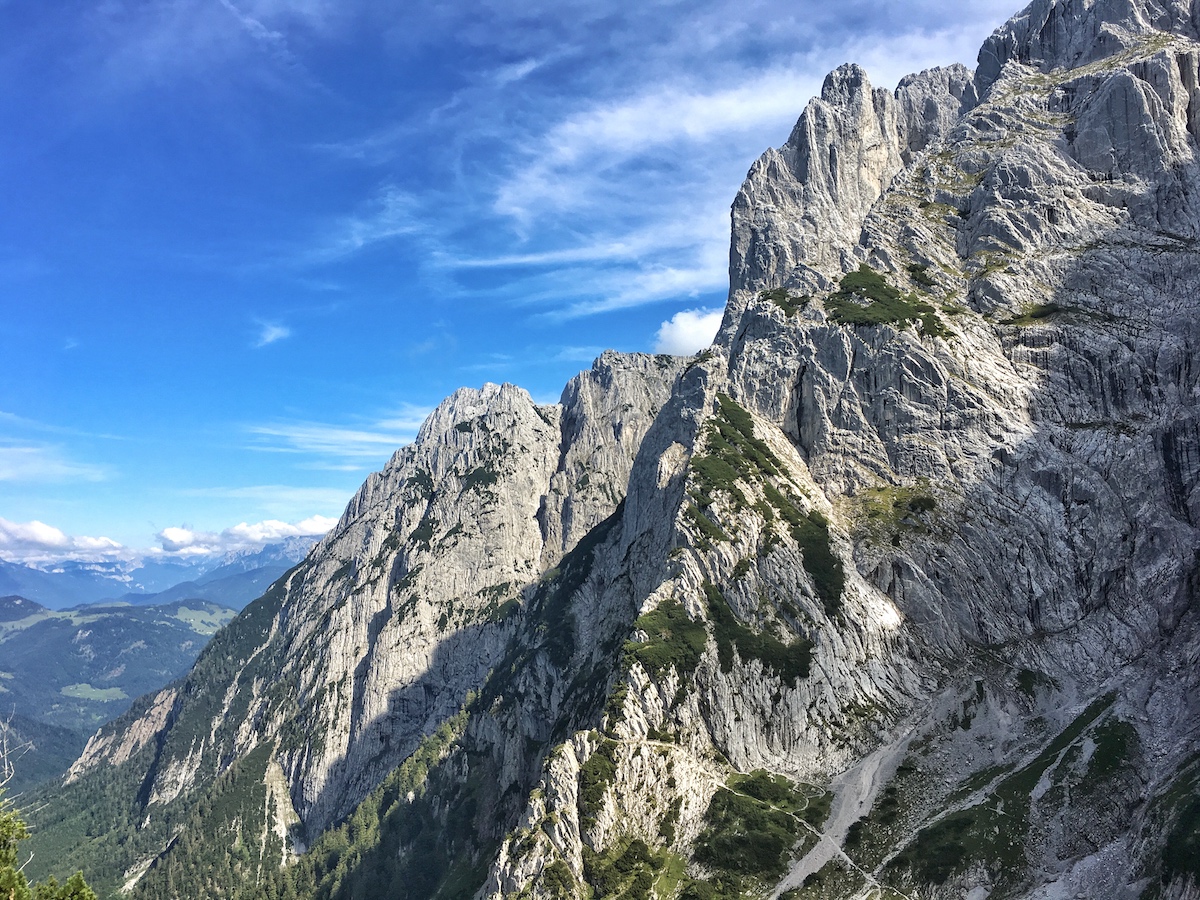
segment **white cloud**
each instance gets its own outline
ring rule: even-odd
[[[782,70],[752,76],[735,87],[708,91],[691,89],[678,85],[661,85],[630,100],[603,101],[579,110],[551,127],[528,147],[529,163],[518,168],[498,190],[496,211],[524,219],[543,207],[570,208],[588,199],[601,187],[620,175],[619,168],[627,160],[674,145],[704,145],[736,133],[752,133],[785,128],[794,122],[806,98],[818,89],[821,82],[811,73]]]
[[[38,482],[101,481],[107,477],[107,471],[100,466],[75,462],[65,457],[59,448],[45,445],[10,445],[0,447],[0,482]]]
[[[242,522],[217,532],[200,531],[184,526],[172,526],[161,529],[155,537],[160,546],[147,550],[135,550],[107,537],[79,536],[69,535],[58,528],[40,521],[16,522],[0,517],[0,560],[41,567],[68,562],[117,562],[136,563],[148,555],[156,557],[194,557],[218,555],[233,550],[256,549],[291,537],[322,536],[337,524],[337,517],[316,514],[291,522],[271,518],[253,523]],[[228,491],[239,498],[263,501],[285,494],[302,505],[340,508],[348,498],[344,492],[271,486],[262,486]]]
[[[194,543],[196,538],[195,533],[188,529],[174,526],[163,529],[156,537],[164,549],[173,552],[185,548]]]
[[[285,326],[273,323],[260,323],[260,333],[253,345],[255,349],[264,347],[268,345],[287,338],[291,336],[291,330]]]
[[[41,564],[59,562],[69,559],[93,562],[128,558],[130,552],[118,542],[106,537],[69,536],[60,529],[37,520],[23,523],[13,522],[0,516],[0,559],[30,564]]]
[[[719,309],[697,309],[681,311],[675,314],[669,321],[663,322],[656,335],[655,352],[676,355],[691,355],[707,347],[712,343],[722,320],[723,311]]]
[[[544,110],[516,120],[524,129],[492,125],[501,163],[491,185],[490,213],[506,221],[517,239],[493,254],[447,252],[436,259],[448,269],[509,268],[516,270],[501,290],[514,302],[551,306],[554,318],[566,318],[724,290],[727,285],[729,203],[750,162],[769,146],[781,146],[809,99],[818,94],[825,75],[842,62],[860,61],[877,87],[891,88],[908,72],[973,58],[981,38],[1004,18],[999,0],[987,0],[968,10],[944,0],[917,0],[897,10],[852,0],[836,11],[812,3],[796,8],[767,1],[755,16],[769,25],[754,26],[730,2],[701,0],[677,26],[608,4],[588,5],[589,14],[622,32],[630,66],[619,76],[592,70],[590,91],[546,96]],[[464,114],[488,114],[479,98],[467,98]],[[575,29],[576,53],[586,53],[584,33]],[[483,130],[484,126],[463,121],[461,128]],[[536,92],[538,71],[526,74]],[[473,209],[469,202],[440,207]],[[942,28],[947,20],[966,23]]]
[[[289,46],[289,37],[300,37],[302,46],[314,36],[330,35],[344,12],[340,4],[289,0],[244,0],[236,4],[230,0],[166,0],[150,3],[133,0],[107,0],[77,18],[93,44],[88,58],[95,88],[124,91],[182,76],[197,75],[206,79],[206,86],[215,90],[219,81],[251,78],[284,89],[298,81],[308,84],[300,60]]]
[[[255,550],[290,537],[313,536],[325,535],[337,522],[336,518],[319,515],[314,515],[295,523],[290,523],[273,519],[252,523],[243,522],[217,532],[196,531],[186,527],[173,526],[162,529],[156,536],[163,554],[179,556],[206,556],[217,555],[236,550]]]
[[[502,67],[494,73],[493,79],[496,84],[503,86],[523,79],[542,65],[544,61],[536,59],[529,59]]]
[[[385,187],[358,213],[342,217],[329,225],[326,232],[316,243],[301,254],[300,262],[307,264],[319,264],[337,261],[376,244],[403,236],[419,234],[427,228],[417,211],[417,203],[412,196],[393,187]]]

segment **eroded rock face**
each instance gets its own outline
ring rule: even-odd
[[[947,132],[978,101],[971,73],[961,65],[929,70],[904,78],[894,93],[872,87],[864,70],[850,63],[827,76],[820,97],[810,102],[783,148],[769,150],[753,165],[732,206],[733,232],[731,251],[731,303],[726,322],[737,321],[739,291],[785,286],[797,287],[801,292],[828,287],[849,261],[867,214],[911,157]]]

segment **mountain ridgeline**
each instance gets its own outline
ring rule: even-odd
[[[958,65],[906,77],[894,92],[876,89],[856,65],[834,71],[782,147],[756,161],[733,204],[730,300],[714,347],[691,359],[606,353],[547,407],[512,385],[457,391],[355,496],[335,530],[213,639],[189,674],[97,732],[60,788],[43,793],[32,815],[35,875],[83,870],[103,896],[258,898],[816,898],[1200,898],[1200,873],[1200,5],[1180,0],[1038,0],[986,40],[974,73]]]

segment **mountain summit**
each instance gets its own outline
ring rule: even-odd
[[[922,72],[882,91],[855,65],[832,72],[784,145],[753,164],[733,206],[730,301],[714,348],[690,359],[606,353],[547,407],[511,385],[457,391],[360,491],[322,544],[213,640],[189,675],[95,734],[64,786],[36,814],[36,857],[134,897],[871,897],[1198,897],[1200,877],[1200,381],[1200,8],[1192,2],[1037,0],[985,42],[975,73],[958,66]]]

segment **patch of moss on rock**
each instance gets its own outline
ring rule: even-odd
[[[861,325],[898,324],[913,321],[921,322],[922,333],[932,336],[945,336],[949,333],[938,317],[935,308],[930,304],[919,299],[915,293],[903,294],[864,262],[858,269],[843,276],[838,290],[826,299],[825,304],[832,320],[838,324]]]
[[[647,634],[647,640],[642,643],[632,644],[630,648],[633,655],[649,674],[658,675],[673,667],[682,677],[695,669],[706,646],[707,636],[703,623],[692,620],[683,606],[679,601],[672,599],[660,603],[658,607],[640,617],[635,626]]]
[[[828,524],[824,516],[816,510],[804,514],[787,498],[768,483],[763,489],[767,499],[788,524],[791,536],[801,549],[803,566],[813,580],[816,591],[827,614],[833,616],[840,610],[845,582],[844,568],[839,558],[833,553]]]
[[[789,645],[770,634],[755,632],[738,620],[718,587],[706,581],[703,586],[718,652],[718,658],[723,672],[732,671],[734,651],[745,661],[757,659],[767,668],[775,671],[785,683],[794,683],[809,675],[813,643],[802,636]]]

